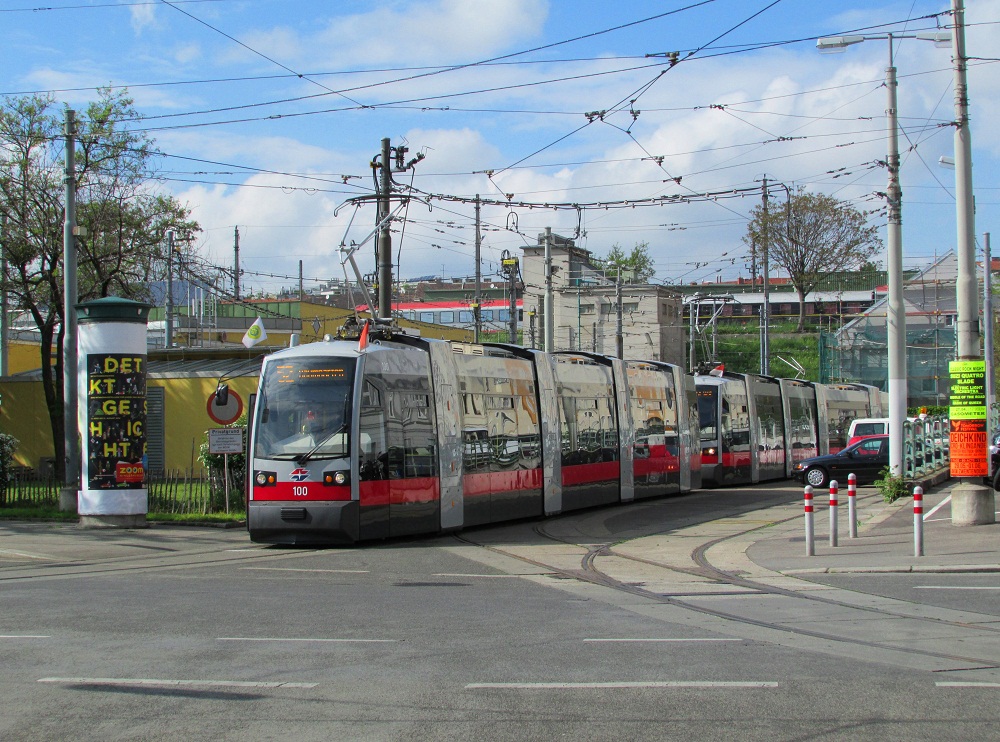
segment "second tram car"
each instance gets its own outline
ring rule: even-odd
[[[874,387],[860,384],[841,384],[829,385],[749,374],[723,372],[718,375],[713,374],[696,376],[703,477],[705,484],[724,485],[757,482],[790,477],[795,463],[805,458],[837,452],[846,446],[849,424],[855,418],[881,415],[885,406],[884,393]]]
[[[250,417],[247,525],[252,540],[265,543],[324,544],[438,532],[700,488],[701,450],[694,429],[699,413],[694,378],[665,363],[628,362],[588,353],[545,353],[515,346],[459,344],[397,335],[365,345],[337,339],[290,348],[265,357]]]

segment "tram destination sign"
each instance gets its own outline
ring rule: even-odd
[[[243,428],[217,428],[208,430],[209,444],[209,451],[211,455],[228,454],[239,454],[243,452]]]
[[[980,477],[989,475],[987,447],[988,440],[986,406],[986,377],[984,360],[950,361],[949,372],[951,381],[949,414],[950,422],[950,474],[954,477]]]

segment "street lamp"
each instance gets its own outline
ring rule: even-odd
[[[903,446],[902,425],[906,418],[907,406],[906,343],[906,327],[902,272],[901,191],[899,180],[899,159],[897,105],[897,79],[893,56],[893,41],[902,38],[912,38],[931,41],[938,45],[948,45],[952,40],[949,32],[911,34],[854,35],[819,38],[816,47],[822,52],[839,52],[854,44],[869,40],[888,40],[889,64],[886,71],[886,84],[888,97],[887,118],[887,130],[889,145],[887,160],[888,182],[886,196],[888,207],[887,242],[887,275],[888,287],[887,332],[889,417],[889,439],[890,471],[893,476],[902,476]]]

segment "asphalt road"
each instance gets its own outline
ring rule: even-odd
[[[1000,681],[987,662],[1000,666],[1000,592],[994,575],[816,575],[766,584],[731,567],[741,548],[726,549],[720,539],[766,525],[796,494],[789,492],[717,491],[442,537],[327,550],[283,549],[251,545],[242,531],[166,528],[127,532],[86,532],[61,527],[0,525],[0,740],[491,740],[558,739],[939,740],[997,738],[998,687],[950,683]]]

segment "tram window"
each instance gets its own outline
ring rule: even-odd
[[[440,314],[440,323],[445,324],[453,324],[455,321],[455,315],[454,311],[442,311]]]
[[[474,315],[472,311],[459,311],[459,322],[462,324],[470,324],[474,323]]]
[[[483,321],[494,321],[494,310],[481,310],[481,317]]]
[[[434,312],[420,312],[420,321],[427,323],[434,323]]]

